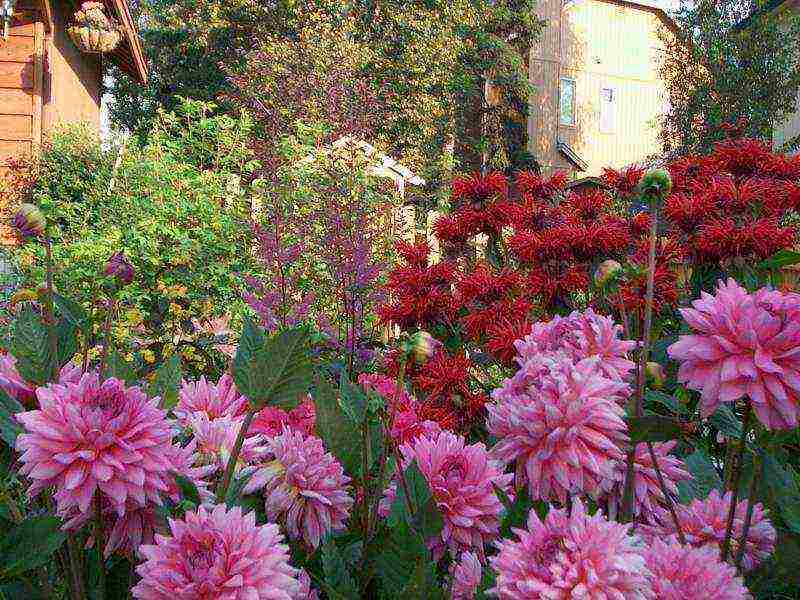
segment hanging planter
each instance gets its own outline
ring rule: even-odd
[[[68,33],[75,44],[82,52],[101,54],[113,51],[119,44],[123,36],[119,26],[110,19],[105,13],[105,6],[100,2],[84,2],[74,16],[74,24],[68,28]]]

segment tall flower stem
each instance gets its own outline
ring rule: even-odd
[[[647,445],[649,453],[654,469],[656,473],[658,482],[667,507],[675,526],[678,539],[681,544],[685,544],[686,540],[677,514],[673,500],[669,491],[666,486],[663,475],[659,466],[657,456],[652,442],[648,440]]]
[[[741,572],[741,565],[744,555],[746,547],[747,539],[752,521],[755,503],[754,500],[762,469],[762,459],[760,454],[756,452],[753,462],[753,472],[750,484],[748,495],[746,513],[741,537],[735,559],[735,566],[737,571]]]
[[[741,434],[738,451],[734,462],[731,480],[731,502],[727,518],[726,532],[721,550],[721,561],[726,561],[729,555],[731,538],[733,531],[733,525],[738,497],[738,489],[746,446],[752,409],[750,402],[747,400],[742,426]]]
[[[71,589],[76,600],[84,600],[86,597],[83,584],[83,579],[81,566],[79,561],[80,551],[76,538],[73,536],[67,536],[67,551],[69,563],[69,568],[71,576]]]
[[[648,266],[643,331],[638,356],[636,375],[636,391],[634,401],[634,414],[638,417],[643,416],[644,408],[645,371],[650,352],[652,319],[654,292],[654,276],[655,270],[658,221],[658,203],[661,195],[650,193],[649,199],[651,217],[650,222]],[[635,446],[628,451],[626,458],[626,476],[624,488],[622,515],[622,522],[631,522],[633,514],[634,486],[635,468],[634,470]],[[654,468],[658,471],[658,465],[654,462]]]
[[[104,339],[102,348],[99,369],[99,373],[102,380],[106,369],[111,341],[111,330],[113,319],[113,315],[116,309],[116,298],[114,295],[109,302],[108,311],[104,325]]]
[[[98,594],[97,593],[98,600],[105,600],[106,596],[106,574],[104,556],[104,546],[105,546],[101,504],[99,491],[94,499],[95,511],[95,529],[94,533],[95,539],[95,544],[98,556],[99,579]]]
[[[236,463],[242,448],[246,434],[257,410],[254,406],[247,413],[238,434],[222,480],[217,489],[217,503],[224,503],[227,492],[234,473]]]
[[[52,251],[52,243],[49,236],[46,235],[43,240],[45,249],[46,284],[45,296],[43,304],[44,315],[47,328],[48,342],[53,361],[52,365],[51,380],[57,380],[59,367],[57,363],[58,349],[58,336],[54,311],[54,300],[53,275],[54,269]]]

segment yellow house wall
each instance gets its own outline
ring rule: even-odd
[[[547,0],[540,6],[540,16],[548,21],[547,34],[531,54],[531,82],[538,88],[531,100],[531,116],[529,127],[531,152],[549,169],[569,167],[575,177],[598,176],[604,167],[623,167],[658,153],[659,148],[657,120],[665,108],[665,93],[658,74],[661,46],[658,33],[664,22],[652,11],[633,6],[625,6],[599,0],[584,0],[567,4],[562,8],[560,1]],[[560,126],[558,119],[559,82],[561,77],[570,77],[576,80],[576,126]],[[600,130],[600,98],[602,88],[614,89],[614,127],[608,134]],[[577,171],[555,148],[558,139],[565,141],[589,165],[585,171]]]

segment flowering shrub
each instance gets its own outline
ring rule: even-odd
[[[56,266],[49,258],[55,224],[25,209],[17,225],[46,255],[44,285],[19,303],[0,370],[0,435],[5,445],[0,518],[0,588],[67,598],[318,599],[396,598],[455,599],[742,599],[769,596],[764,583],[782,577],[789,594],[798,533],[797,418],[798,293],[774,286],[776,269],[794,256],[786,247],[762,264],[742,255],[713,267],[721,272],[749,261],[752,289],[733,278],[717,282],[689,306],[693,276],[679,270],[674,232],[665,207],[686,183],[662,170],[642,175],[634,169],[605,175],[614,191],[568,192],[560,177],[480,175],[455,181],[452,212],[437,223],[443,252],[435,257],[427,244],[401,245],[402,260],[369,302],[385,296],[379,319],[400,330],[378,361],[348,360],[319,351],[320,334],[307,318],[246,320],[224,375],[185,376],[175,359],[158,366],[151,381],[124,372],[112,353],[114,318],[98,323],[79,304],[52,290]],[[136,266],[114,251],[99,276],[106,301],[114,303],[138,277]],[[346,304],[310,307],[339,316]],[[743,157],[720,166],[738,172]],[[722,157],[737,145],[732,142],[717,149]],[[701,264],[691,251],[687,271]],[[562,287],[565,276],[581,285]]]

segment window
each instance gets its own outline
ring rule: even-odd
[[[616,90],[612,88],[601,88],[599,129],[601,133],[613,133],[615,128],[615,112]]]
[[[559,106],[559,120],[560,124],[570,126],[575,125],[576,87],[576,83],[574,79],[566,78],[561,78],[560,83]]]

